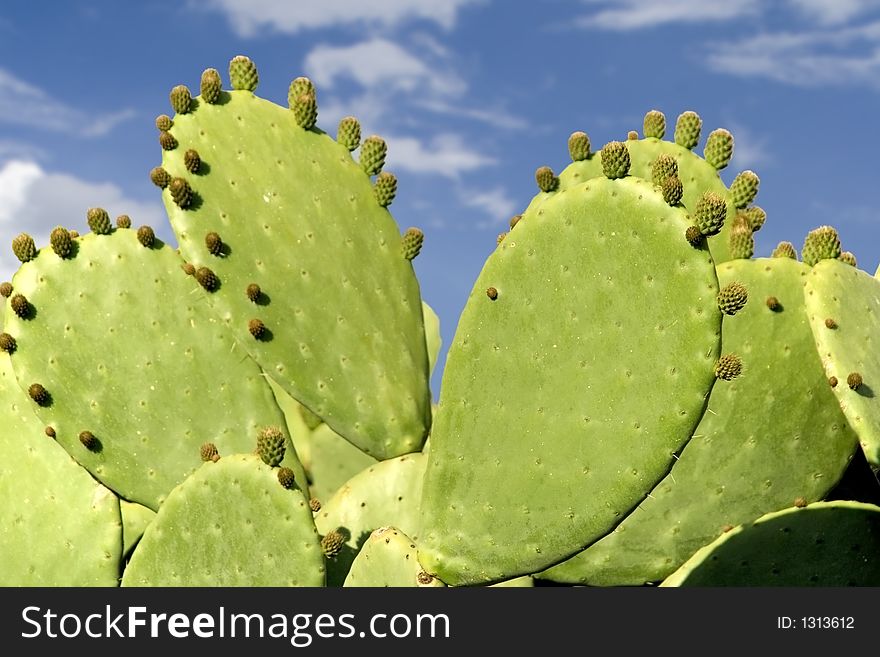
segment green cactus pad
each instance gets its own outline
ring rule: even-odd
[[[148,526],[123,575],[122,586],[195,586],[210,587],[267,586],[323,586],[325,579],[323,557],[308,502],[299,488],[286,489],[279,484],[275,469],[265,465],[257,455],[231,455],[203,465],[169,494],[153,522]]]
[[[30,401],[16,383],[9,355],[2,353],[0,357],[0,501],[0,587],[35,586],[93,586],[110,587],[118,585],[123,548],[122,525],[118,498],[74,462],[62,448],[46,435],[45,426],[32,412]]]
[[[597,178],[561,193],[526,214],[513,233],[490,255],[470,295],[448,355],[435,423],[422,503],[419,558],[426,570],[451,585],[497,581],[540,570],[570,555],[607,533],[661,478],[701,417],[706,395],[714,383],[713,365],[718,357],[721,318],[714,264],[706,250],[692,248],[682,237],[689,222],[685,210],[668,206],[653,183],[631,177],[616,180]],[[494,302],[486,289],[497,290]]]
[[[373,531],[354,560],[343,586],[348,587],[444,587],[443,583],[424,571],[418,563],[415,543],[401,531],[393,527],[382,527]]]
[[[16,289],[25,292],[34,308],[33,318],[21,319],[7,309],[6,330],[18,340],[13,363],[20,386],[26,389],[32,382],[40,382],[52,397],[47,405],[34,407],[44,424],[55,426],[58,442],[91,473],[120,496],[156,510],[164,496],[200,464],[199,446],[208,438],[216,442],[221,454],[253,451],[258,430],[284,421],[259,366],[232,340],[226,327],[209,310],[195,280],[180,272],[181,261],[175,251],[157,240],[151,249],[144,248],[132,230],[118,230],[109,235],[88,234],[79,239],[76,257],[61,260],[47,248],[34,260],[21,266],[13,279]],[[88,450],[78,437],[86,430],[98,441]],[[302,472],[292,448],[284,462]]]
[[[694,554],[684,565],[661,584],[665,587],[695,586],[810,587],[880,586],[880,507],[856,501],[816,502],[803,508],[790,508],[765,515],[752,523],[733,528]]]
[[[826,376],[833,376],[845,383],[852,373],[859,373],[863,383],[854,389],[847,385],[837,385],[833,390],[847,419],[857,434],[868,461],[874,467],[880,466],[880,351],[877,341],[880,334],[880,281],[861,270],[837,260],[825,259],[813,266],[804,288],[807,312],[818,352],[825,367]]]
[[[173,133],[184,147],[211,154],[210,171],[194,178],[186,170],[180,149],[163,152],[163,166],[172,176],[192,179],[193,204],[181,208],[167,189],[162,196],[185,260],[197,266],[209,264],[220,285],[206,297],[242,345],[290,395],[318,413],[339,434],[379,459],[418,450],[427,434],[430,418],[430,396],[419,288],[410,262],[401,256],[400,230],[389,213],[376,202],[371,181],[345,148],[320,130],[301,130],[290,110],[245,92],[231,91],[224,102],[214,105],[200,103],[193,112],[175,118]],[[262,288],[258,317],[270,331],[257,341],[248,334],[248,321],[254,318],[254,303],[243,292],[252,283]],[[361,147],[361,160],[371,159],[370,173],[377,173],[384,155],[384,141],[369,138]],[[220,258],[210,255],[203,239],[208,230],[222,235],[230,253]]]
[[[327,562],[327,586],[341,586],[350,569],[352,562],[373,530],[389,525],[399,528],[414,540],[418,540],[419,501],[422,495],[422,485],[427,459],[426,455],[420,453],[407,455],[375,464],[354,476],[328,500],[322,500],[322,507],[315,517],[315,522],[319,532],[323,535],[338,528],[346,535],[346,542],[339,553]]]
[[[142,537],[147,527],[153,520],[156,516],[156,512],[142,505],[124,500],[120,500],[120,504],[123,532],[123,555],[127,560],[130,556]]]
[[[787,258],[727,262],[718,267],[719,280],[725,287],[735,281],[747,287],[754,300],[773,294],[781,300],[784,310],[772,313],[763,303],[749,303],[733,317],[723,320],[723,350],[746,355],[748,370],[739,378],[729,382],[721,381],[712,390],[705,415],[669,474],[616,530],[578,555],[540,575],[557,582],[598,585],[638,585],[665,578],[698,549],[719,535],[724,527],[749,522],[763,514],[791,506],[799,496],[810,502],[822,499],[842,476],[856,448],[856,441],[827,384],[804,310],[802,289],[809,267]]]

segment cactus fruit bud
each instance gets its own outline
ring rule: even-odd
[[[582,161],[587,159],[590,155],[590,151],[591,145],[590,140],[587,134],[581,131],[575,131],[570,136],[568,140],[568,147],[570,156],[573,161]]]
[[[150,178],[154,185],[163,189],[168,186],[171,180],[171,177],[164,168],[157,166],[150,171]]]
[[[852,252],[847,251],[840,254],[839,260],[856,268],[857,264],[856,257]]]
[[[216,462],[219,458],[219,453],[215,444],[211,442],[204,442],[200,448],[200,456],[202,461],[206,462],[211,461]]]
[[[517,225],[522,218],[522,214],[517,214],[519,215],[514,215],[510,220],[509,225],[511,230]]]
[[[173,200],[178,207],[185,209],[191,205],[193,197],[192,189],[187,181],[179,176],[171,180],[168,186],[170,192]]]
[[[92,451],[96,450],[99,444],[97,439],[92,432],[88,431],[84,431],[79,434],[79,439],[81,443],[87,450]]]
[[[721,289],[718,295],[718,301],[719,309],[724,313],[728,315],[734,315],[745,306],[748,300],[748,293],[746,288],[741,283],[735,282],[731,282]]]
[[[861,375],[857,372],[853,372],[848,375],[847,380],[847,384],[851,390],[857,390],[863,383],[863,379]]]
[[[702,125],[702,121],[698,114],[692,111],[685,111],[677,118],[674,136],[675,143],[690,150],[694,148],[699,142]]]
[[[209,104],[215,104],[219,99],[222,88],[222,81],[219,72],[213,68],[207,68],[202,72],[200,83],[200,94],[203,101]]]
[[[833,388],[834,388],[838,385],[838,381],[837,377],[833,376],[832,376],[828,378],[829,385]]]
[[[262,339],[266,332],[266,328],[264,323],[259,319],[254,318],[248,321],[248,329],[251,335],[256,339]]]
[[[823,259],[835,259],[839,258],[841,251],[840,239],[836,230],[830,226],[822,226],[809,232],[806,238],[802,251],[803,262],[811,266]]]
[[[17,344],[14,338],[10,334],[3,332],[5,333],[0,333],[0,350],[12,354],[15,350]]]
[[[715,377],[728,381],[732,380],[740,376],[742,369],[742,362],[740,358],[734,354],[726,354],[719,359],[715,366]]]
[[[496,288],[494,287],[488,287],[486,293],[489,299],[495,301],[498,297],[498,292]]]
[[[698,226],[690,226],[686,229],[685,236],[686,240],[694,247],[698,247],[702,242],[704,236],[703,235],[700,230]]]
[[[179,145],[176,139],[169,131],[163,131],[159,133],[159,142],[162,149],[168,151],[173,150]]]
[[[384,171],[379,173],[375,181],[373,189],[374,195],[379,206],[386,207],[392,203],[396,195],[397,187],[397,180],[395,175],[389,172]]]
[[[285,448],[285,435],[279,427],[275,426],[269,426],[260,431],[257,438],[257,451],[263,462],[272,467],[278,466],[284,458]]]
[[[746,224],[734,225],[728,236],[728,242],[731,259],[749,259],[753,256],[755,247],[754,238],[750,227]]]
[[[29,317],[31,313],[31,307],[26,297],[20,294],[15,294],[10,301],[10,305],[17,316],[22,319],[25,319]]]
[[[547,166],[542,166],[537,169],[535,173],[535,179],[540,190],[546,193],[553,192],[558,188],[559,180],[551,168]]]
[[[87,212],[87,222],[91,231],[96,234],[101,235],[105,235],[110,234],[112,230],[112,226],[109,215],[105,209],[97,208],[90,208]]]
[[[643,123],[643,133],[646,138],[651,138],[662,139],[665,134],[666,124],[665,115],[661,112],[657,110],[650,110],[645,115]]]
[[[143,225],[137,229],[137,238],[140,244],[146,248],[152,248],[155,242],[155,234],[152,228],[146,225]]]
[[[348,116],[341,119],[338,125],[337,134],[337,142],[342,145],[350,151],[355,150],[360,145],[361,135],[361,129],[359,121],[354,116]]]
[[[329,531],[321,540],[321,548],[324,554],[328,558],[334,558],[341,550],[345,543],[345,535],[337,529]]]
[[[259,80],[258,72],[254,63],[247,57],[243,55],[238,55],[231,60],[229,66],[229,76],[231,85],[234,90],[243,90],[253,92],[256,90]]]
[[[836,329],[838,326],[837,322],[832,318],[826,318],[824,322],[826,328],[831,329]]]
[[[8,282],[0,283],[0,296],[6,298],[10,297],[13,291],[13,286]]]
[[[311,95],[316,96],[316,89],[313,83],[308,77],[300,76],[295,79],[290,83],[288,91],[288,105],[291,109],[297,99],[304,95]]]
[[[284,467],[278,468],[277,477],[279,482],[282,487],[289,490],[295,487],[295,474],[290,468]]]
[[[79,235],[78,231],[74,230],[70,230],[69,233],[71,238],[74,239],[78,238],[80,236]]]
[[[711,132],[707,140],[704,150],[704,159],[717,170],[721,170],[728,165],[733,154],[734,144],[734,139],[732,134],[726,129],[720,128]]]
[[[212,292],[219,288],[219,280],[212,270],[204,266],[197,269],[195,273],[195,278],[202,286],[207,291]]]
[[[799,496],[794,500],[793,505],[797,508],[803,508],[807,506],[807,501],[805,497],[801,496]]]
[[[184,85],[178,85],[173,88],[169,94],[169,98],[171,106],[177,114],[185,114],[190,111],[192,100],[191,91]]]
[[[194,149],[188,149],[184,155],[184,164],[186,169],[191,173],[196,173],[199,171],[201,164],[201,160],[198,152]]]
[[[131,226],[131,218],[127,215],[119,215],[116,219],[116,224],[117,228],[124,229],[129,229]]]
[[[781,309],[781,304],[778,299],[774,296],[769,296],[765,301],[766,306],[771,310],[775,312]]]
[[[318,109],[315,93],[305,93],[295,98],[290,107],[294,114],[294,118],[297,124],[302,128],[308,130],[314,127],[317,121]]]
[[[670,176],[662,183],[662,191],[665,202],[671,206],[677,206],[681,201],[683,194],[683,186],[681,180],[676,176]]]
[[[36,257],[38,252],[32,237],[26,233],[21,233],[12,240],[12,250],[15,256],[23,263],[27,262]]]
[[[211,255],[218,256],[222,254],[224,244],[218,233],[212,231],[206,234],[205,239],[205,245]]]
[[[638,135],[638,131],[632,130],[627,132],[627,140],[637,140],[639,139]]]
[[[196,270],[192,263],[186,262],[181,267],[185,274],[189,276],[195,276]]]
[[[725,199],[716,193],[711,191],[707,191],[697,201],[694,212],[696,224],[702,234],[708,236],[717,234],[722,228],[727,212],[727,207]]]
[[[797,253],[792,243],[787,241],[781,241],[771,254],[771,257],[778,258],[786,258],[797,259]]]
[[[260,298],[262,293],[259,285],[255,283],[250,283],[246,290],[246,294],[250,301],[256,303]]]
[[[416,577],[418,585],[426,586],[430,585],[434,581],[434,577],[428,573],[422,570],[420,570]]]
[[[752,170],[746,170],[739,173],[734,179],[729,188],[735,207],[742,209],[748,206],[755,198],[758,192],[760,181],[759,177]]]
[[[41,406],[46,406],[50,400],[50,396],[45,387],[38,383],[32,383],[28,389],[28,393],[32,400]]]
[[[312,497],[309,501],[309,506],[312,512],[315,513],[319,512],[322,506],[320,501],[316,498]]]
[[[360,164],[363,170],[369,175],[375,175],[379,173],[384,165],[387,152],[387,146],[385,141],[380,137],[375,135],[366,138],[360,148]]]
[[[766,220],[766,213],[760,206],[754,206],[743,209],[738,213],[746,218],[751,228],[752,232],[756,232],[762,228]]]
[[[617,141],[611,141],[604,146],[600,153],[603,171],[604,175],[610,179],[615,179],[624,177],[628,175],[631,162],[629,151],[625,143]]]
[[[70,257],[73,251],[73,242],[67,229],[61,226],[58,226],[52,230],[50,237],[50,244],[53,251],[61,258],[66,258]]]
[[[156,128],[160,131],[169,131],[173,125],[173,120],[167,115],[163,114],[156,117],[155,123]]]
[[[496,239],[496,246],[500,245],[502,241],[503,241],[507,234],[506,232],[501,232],[503,233],[499,233]]]
[[[678,166],[676,160],[670,154],[662,153],[652,162],[652,180],[655,185],[662,186],[666,179],[672,176],[678,176]]]
[[[411,261],[418,255],[422,247],[424,240],[424,234],[420,229],[413,227],[409,227],[402,238],[402,244],[403,254],[406,259]]]
[[[55,438],[56,437],[56,433],[55,429],[51,426],[46,426],[44,430],[45,434],[49,437],[51,438]]]

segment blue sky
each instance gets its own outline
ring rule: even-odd
[[[389,146],[386,168],[399,176],[399,192],[391,210],[401,227],[420,226],[427,241],[415,264],[425,298],[440,315],[445,345],[450,343],[465,300],[498,235],[535,194],[534,170],[545,163],[559,172],[568,162],[566,139],[573,130],[587,131],[595,147],[639,129],[647,109],[663,110],[670,125],[683,110],[696,110],[704,120],[703,134],[722,126],[735,136],[734,158],[722,176],[728,184],[739,170],[752,169],[762,177],[757,203],[767,211],[767,223],[756,235],[756,255],[766,256],[781,239],[800,247],[808,230],[824,224],[834,224],[861,267],[873,274],[880,260],[876,172],[878,101],[880,97],[880,0],[728,0],[722,4],[693,0],[547,0],[527,2],[492,0],[344,0],[300,1],[240,0],[109,2],[6,2],[0,12],[0,279],[9,280],[17,264],[8,246],[16,233],[28,230],[42,246],[55,224],[85,230],[85,209],[96,205],[154,226],[161,237],[173,243],[157,189],[150,183],[147,172],[161,160],[153,118],[169,112],[168,90],[180,82],[197,91],[201,71],[212,66],[225,73],[230,57],[246,53],[260,67],[259,95],[284,104],[291,79],[308,74],[318,86],[319,126],[334,134],[337,120],[348,113],[360,117],[365,133],[384,135]]]

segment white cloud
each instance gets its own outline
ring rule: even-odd
[[[475,4],[483,0],[370,0],[320,0],[316,2],[265,0],[209,0],[201,3],[190,1],[190,7],[212,9],[225,14],[233,30],[241,37],[255,37],[262,31],[296,34],[301,31],[344,26],[391,28],[413,21],[428,21],[447,29],[454,26],[459,10],[468,5]]]
[[[746,169],[751,169],[760,174],[758,170],[761,166],[770,164],[773,160],[772,152],[769,146],[767,138],[755,134],[750,128],[738,123],[729,123],[728,128],[734,137],[734,151],[729,168],[736,173]]]
[[[457,180],[461,173],[495,164],[496,160],[467,146],[459,135],[442,133],[432,137],[428,144],[416,138],[407,136],[384,136],[389,149],[386,161],[388,170],[404,170],[420,174],[434,174]]]
[[[879,0],[788,0],[790,5],[807,18],[815,21],[823,25],[837,25],[845,23],[862,13],[880,6]]]
[[[160,236],[168,235],[167,219],[161,202],[147,203],[131,199],[116,185],[109,183],[91,183],[67,174],[47,172],[31,160],[9,160],[0,169],[0,280],[9,280],[19,264],[11,250],[12,239],[22,231],[32,235],[38,247],[48,244],[48,235],[55,226],[61,225],[84,232],[88,230],[85,217],[89,207],[104,207],[113,218],[121,214],[129,214],[134,225],[150,224]]]
[[[727,0],[723,2],[708,2],[704,0],[666,0],[662,2],[655,0],[583,0],[586,4],[603,6],[576,21],[578,25],[613,30],[631,30],[654,27],[670,23],[689,23],[725,21],[755,14],[760,8],[760,3],[756,0]]]
[[[131,109],[124,109],[113,113],[94,115],[67,105],[51,96],[43,90],[19,79],[9,72],[0,67],[0,122],[28,126],[85,137],[97,137],[105,135],[120,123],[133,117],[136,113]]]
[[[307,55],[304,65],[305,70],[318,86],[332,88],[339,78],[349,78],[365,88],[384,88],[384,92],[400,91],[407,92],[428,91],[442,95],[456,95],[462,93],[466,86],[457,76],[447,73],[438,73],[435,67],[414,56],[398,45],[386,39],[374,39],[343,47],[318,45]]]
[[[506,189],[500,186],[483,189],[462,188],[458,192],[458,199],[464,206],[479,209],[488,216],[491,220],[476,223],[478,228],[489,228],[503,225],[506,231],[510,219],[517,211],[517,203],[509,194]]]

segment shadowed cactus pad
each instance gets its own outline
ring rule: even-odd
[[[430,423],[430,393],[419,287],[409,260],[401,256],[400,230],[387,210],[378,203],[370,176],[380,172],[387,148],[382,138],[370,137],[360,146],[360,167],[346,148],[319,130],[302,130],[291,111],[248,92],[252,84],[237,81],[217,104],[198,103],[190,113],[175,117],[172,132],[183,148],[163,153],[163,167],[174,179],[162,196],[184,258],[197,268],[209,266],[220,285],[210,289],[209,302],[240,343],[290,395],[319,414],[340,435],[376,457],[384,458],[420,449]],[[186,170],[182,151],[192,148],[210,155],[210,171],[194,176]],[[229,250],[221,258],[212,254],[203,237],[215,231]],[[192,187],[192,203],[180,204],[173,187],[179,178]],[[249,335],[249,321],[256,318],[268,329],[258,340]],[[242,292],[255,283],[262,292],[256,302]],[[238,75],[247,77],[251,65],[238,61],[232,68],[244,67]]]

